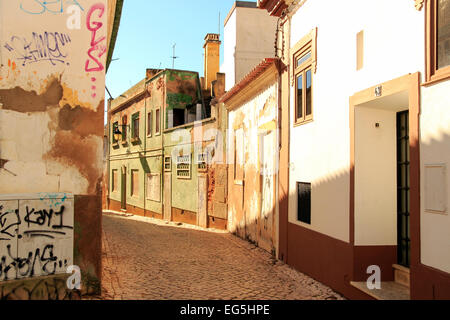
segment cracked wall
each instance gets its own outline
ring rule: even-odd
[[[108,12],[105,0],[65,1],[0,1],[0,194],[51,193],[70,193],[75,195],[75,248],[74,263],[80,266],[87,279],[100,279],[101,247],[101,197],[105,64],[107,53],[107,20]]]

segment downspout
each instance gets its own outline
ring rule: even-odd
[[[147,161],[147,150],[146,146],[147,138],[147,118],[148,120],[147,111],[147,78],[144,82],[144,151],[143,149],[144,157],[144,161]],[[146,173],[148,174],[144,174],[144,217],[147,206],[146,207],[147,198],[147,187],[148,187],[146,182],[147,180],[147,176],[150,172]],[[150,171],[150,166],[149,169]]]
[[[162,106],[160,106],[160,118],[159,120],[161,140],[161,195],[162,211],[163,221],[165,214],[165,207],[166,205],[164,201],[165,197],[165,169],[164,165],[165,157],[165,149],[164,132],[166,125],[166,115],[167,93],[167,74],[168,70],[166,69],[164,73],[163,101]],[[172,155],[170,155],[170,163],[171,161],[170,168],[172,173],[173,167],[173,162]],[[169,175],[172,181],[172,174]],[[172,193],[171,191],[170,197],[172,197]],[[171,212],[170,217],[169,222],[171,219]],[[172,206],[172,200],[171,203]]]
[[[108,189],[104,191],[107,193],[106,204],[106,209],[109,210],[110,206],[110,196],[111,183],[110,162],[111,161],[110,154],[110,150],[111,146],[110,142],[111,136],[111,114],[110,116],[111,104],[112,100],[108,98],[107,109],[107,128],[108,132],[107,135],[107,143],[106,141],[107,147],[107,177],[107,187]]]
[[[279,19],[282,35],[282,44],[280,61],[279,86],[279,125],[280,131],[279,152],[278,157],[281,169],[281,165],[282,155],[286,155],[284,160],[287,162],[287,166],[283,166],[283,170],[287,170],[285,183],[283,195],[289,193],[290,157],[290,147],[289,143],[290,139],[290,58],[290,26],[291,20],[289,14],[293,6],[288,7],[290,8],[285,9]],[[287,226],[289,222],[289,203],[287,198],[287,203],[283,203],[283,206],[279,208],[278,217],[278,258],[286,263],[288,258],[288,230]],[[282,79],[287,77],[287,84],[286,101],[283,100],[283,86],[285,85]],[[280,218],[281,209],[287,209],[287,217],[283,217],[283,222]],[[287,128],[283,129],[283,107],[287,108],[284,113],[287,118],[285,122]],[[278,201],[279,207],[281,202],[280,199],[280,179],[278,185]],[[280,228],[281,223],[286,227],[282,235]],[[285,33],[287,33],[287,45],[285,45]],[[280,239],[283,238],[283,246],[280,245]],[[282,144],[284,140],[286,145]],[[278,47],[276,49],[278,53]]]

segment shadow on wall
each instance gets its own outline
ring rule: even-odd
[[[421,198],[411,198],[410,207],[418,206],[421,201],[419,210],[411,210],[411,240],[417,244],[411,247],[411,299],[450,299],[450,278],[448,274],[437,270],[437,265],[448,268],[450,259],[450,217],[448,213],[449,175],[447,167],[450,160],[450,133],[440,130],[420,145],[420,159],[416,159],[416,164],[420,160],[420,180],[415,182],[416,186],[420,183],[421,189]],[[280,200],[280,248],[279,257],[293,267],[323,283],[347,297],[353,299],[369,299],[350,286],[349,282],[360,277],[367,278],[366,268],[371,265],[379,265],[382,270],[382,281],[391,281],[393,277],[392,262],[397,263],[397,253],[396,246],[374,246],[375,250],[367,250],[367,246],[354,247],[348,243],[299,225],[288,223],[283,226],[283,221],[288,221],[288,213],[285,208],[289,208],[289,200],[297,204],[297,193],[292,193],[288,196]],[[331,235],[334,228],[342,228],[347,234],[351,234],[350,215],[350,178],[354,168],[349,171],[344,170],[338,173],[323,177],[313,182],[312,192],[313,196],[312,226],[316,227],[318,222],[321,227],[320,231]],[[447,214],[435,214],[421,211],[431,205],[427,202],[431,195],[446,206]],[[345,199],[345,210],[338,213],[339,207],[334,205],[332,199],[323,197],[323,201],[314,201],[314,194],[330,194],[334,199],[337,194]],[[412,142],[411,156],[417,152],[417,143]],[[434,268],[421,264],[433,262]],[[414,183],[414,174],[411,174],[411,183]],[[441,246],[434,245],[441,242]]]

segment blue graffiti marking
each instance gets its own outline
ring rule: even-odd
[[[68,194],[64,193],[62,198],[61,199],[61,194],[49,193],[41,193],[40,196],[40,200],[42,201],[46,201],[50,208],[56,208],[62,205],[67,199],[67,195]]]
[[[83,12],[84,10],[83,8],[77,0],[54,0],[50,1],[36,0],[32,0],[34,4],[35,5],[31,5],[31,10],[28,5],[25,9],[22,2],[20,5],[21,10],[29,14],[38,15],[48,12],[54,14],[62,14],[64,11],[64,3],[67,5],[75,5],[79,7]]]

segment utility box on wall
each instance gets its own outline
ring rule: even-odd
[[[72,194],[62,193],[39,193],[35,194],[0,195],[0,283],[6,281],[62,274],[67,273],[67,268],[73,264],[74,242],[74,198]]]

